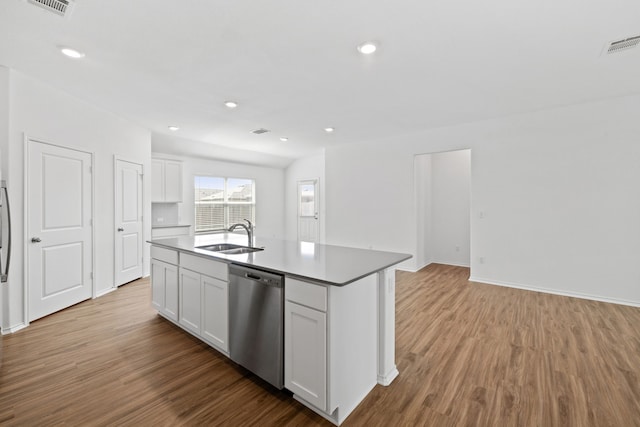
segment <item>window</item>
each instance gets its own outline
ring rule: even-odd
[[[248,179],[202,176],[195,176],[194,180],[195,200],[195,233],[227,230],[232,224],[240,222],[244,219],[248,219],[255,223],[255,180]]]

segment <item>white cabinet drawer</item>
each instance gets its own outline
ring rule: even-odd
[[[166,262],[174,265],[178,265],[178,252],[173,250],[168,249],[155,246],[151,246],[151,258]]]
[[[326,312],[327,310],[327,289],[325,286],[302,281],[287,277],[285,279],[285,299],[314,309]]]
[[[228,281],[228,267],[226,263],[205,258],[182,253],[180,259],[180,266],[187,269],[224,281]]]

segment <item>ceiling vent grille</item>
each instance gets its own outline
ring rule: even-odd
[[[625,39],[614,41],[609,44],[606,49],[606,54],[610,54],[637,47],[640,43],[640,35],[638,36],[630,37]]]
[[[269,130],[268,129],[260,128],[252,131],[251,132],[251,133],[259,135],[259,134],[263,134],[269,132]]]
[[[73,6],[72,2],[68,0],[27,0],[27,2],[64,17],[69,17]]]

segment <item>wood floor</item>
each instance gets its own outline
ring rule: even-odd
[[[640,426],[640,309],[467,282],[468,269],[433,264],[417,273],[397,273],[397,360],[400,376],[388,387],[377,386],[343,425],[355,426]],[[149,280],[139,280],[96,300],[88,301],[33,323],[26,329],[2,338],[3,358],[0,370],[0,425],[39,426],[55,425],[82,426],[124,425],[135,426],[221,425],[226,426],[328,426],[327,422],[293,400],[288,392],[279,392],[159,316],[151,309]]]

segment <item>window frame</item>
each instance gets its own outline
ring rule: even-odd
[[[219,176],[207,174],[194,174],[192,182],[194,187],[193,191],[194,197],[194,234],[209,234],[226,232],[233,223],[230,218],[230,206],[247,205],[251,206],[251,218],[247,218],[255,225],[256,213],[256,180],[253,178],[249,178],[229,176]],[[200,187],[196,187],[196,180],[199,178],[210,178],[223,180],[223,193],[222,202],[217,202],[211,201],[210,204],[215,205],[221,205],[223,208],[223,228],[210,228],[199,230],[198,225],[198,204],[202,203],[196,196],[196,190]],[[229,180],[242,180],[251,182],[251,202],[233,201],[229,201],[230,192],[229,189]]]

